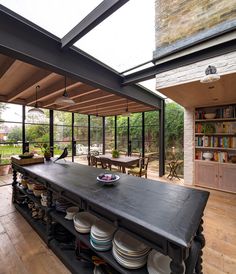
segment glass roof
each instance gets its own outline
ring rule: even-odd
[[[152,54],[155,49],[155,0],[146,0],[144,1],[130,0],[119,9],[79,40],[75,45],[95,58],[119,72],[124,71],[152,59]],[[103,1],[101,0],[71,0],[67,1],[61,0],[42,0],[38,1],[26,0],[0,0],[1,4],[57,36],[61,38],[75,26],[90,12],[98,5]],[[153,79],[147,86],[148,81],[141,83],[155,92],[155,79]]]
[[[120,72],[152,59],[152,53],[155,48],[155,34],[154,29],[155,21],[154,17],[155,11],[154,4],[154,0],[136,1],[138,0],[130,0],[124,5],[81,39],[75,45],[97,59]],[[83,19],[91,11],[103,1],[101,0],[71,0],[67,1],[59,0],[42,0],[38,1],[26,0],[0,0],[0,4],[5,6],[48,31],[61,38]]]

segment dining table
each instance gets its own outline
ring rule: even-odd
[[[102,158],[107,159],[110,161],[111,165],[113,165],[117,166],[121,168],[122,173],[126,173],[126,168],[129,168],[135,165],[138,165],[140,157],[136,156],[120,156],[117,158],[112,157],[112,154],[104,154],[95,156],[96,157],[98,161]]]

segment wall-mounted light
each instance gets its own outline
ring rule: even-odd
[[[219,80],[220,79],[220,75],[217,74],[217,70],[215,66],[211,66],[209,65],[205,71],[205,76],[199,81],[202,83],[211,83]]]

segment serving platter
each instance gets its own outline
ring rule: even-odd
[[[98,183],[99,182],[102,182],[104,184],[108,184],[106,185],[113,184],[119,180],[120,178],[120,176],[119,175],[109,174],[104,173],[104,177],[102,179],[100,174],[97,178]],[[115,178],[113,179],[110,177],[115,176]]]

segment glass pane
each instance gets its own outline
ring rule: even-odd
[[[20,105],[4,103],[0,103],[0,119],[4,121],[13,122],[22,122],[22,106]]]
[[[26,113],[26,118],[25,122],[27,123],[36,124],[49,124],[49,110],[47,109],[42,109],[44,113],[44,115],[40,115],[28,113],[29,110],[33,108],[31,107],[27,107],[27,105],[25,109]]]
[[[0,122],[0,154],[2,159],[9,159],[13,155],[17,155],[22,153],[22,125],[19,123],[10,123]]]
[[[72,137],[72,127],[70,126],[62,126],[54,125],[54,141],[71,141]]]
[[[24,0],[18,1],[0,0],[0,3],[10,9],[24,17],[43,28],[57,36],[61,38],[83,19],[86,15],[96,7],[102,0],[77,1],[79,0],[62,1],[54,0],[46,1],[48,0],[34,1]],[[64,18],[68,18],[70,20],[61,20]]]
[[[106,153],[111,153],[111,152],[115,147],[115,117],[111,116],[110,117],[106,117],[105,122],[105,139]]]
[[[88,124],[88,117],[87,115],[79,114],[75,113],[74,116],[74,125],[77,126],[86,126],[87,128]]]
[[[155,48],[155,0],[147,0],[145,1],[129,1],[123,6],[92,30],[75,44],[78,47],[120,72],[152,59],[152,53]],[[96,52],[94,49],[94,41],[96,41]]]
[[[72,124],[72,113],[68,112],[58,111],[54,111],[54,125],[66,125],[71,126]]]
[[[90,121],[90,127],[102,127],[103,126],[102,121],[102,117],[91,116]]]
[[[49,125],[46,125],[26,124],[26,140],[30,142],[49,142]]]

